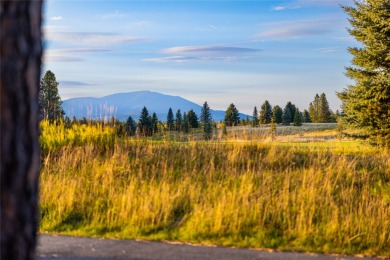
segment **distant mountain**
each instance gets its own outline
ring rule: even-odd
[[[178,96],[172,96],[150,91],[135,91],[137,92],[119,93],[110,95],[99,98],[87,97],[72,98],[67,100],[64,100],[62,105],[66,115],[71,118],[74,116],[79,119],[80,118],[85,117],[89,119],[108,119],[113,116],[122,121],[126,120],[131,115],[133,119],[138,120],[141,110],[145,106],[151,115],[154,111],[156,113],[160,121],[166,121],[169,108],[171,107],[175,116],[177,110],[180,109],[182,114],[192,109],[193,109],[199,117],[201,110],[201,106],[195,103]],[[215,121],[222,121],[226,112],[217,110],[212,110],[212,116]],[[241,118],[246,118],[248,115],[240,114]]]

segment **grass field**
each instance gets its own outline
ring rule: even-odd
[[[41,232],[47,232],[104,237],[183,241],[195,243],[301,251],[390,256],[390,152],[361,142],[336,139],[335,125],[324,127],[307,125],[302,128],[278,127],[276,141],[271,141],[266,127],[261,130],[248,128],[238,129],[228,129],[228,135],[223,137],[217,132],[211,142],[200,141],[196,134],[187,139],[180,135],[163,134],[153,138],[116,138],[114,128],[99,126],[74,126],[68,130],[63,125],[55,126],[43,122],[41,138],[42,156],[42,167],[40,193],[41,219]],[[260,133],[253,135],[254,130]]]

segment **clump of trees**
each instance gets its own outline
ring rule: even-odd
[[[344,11],[350,16],[349,21],[352,27],[348,30],[351,35],[362,44],[361,47],[353,47],[349,48],[349,52],[353,55],[352,66],[346,68],[346,75],[354,81],[354,84],[350,85],[337,95],[342,100],[343,123],[348,126],[359,130],[361,135],[376,143],[390,147],[390,58],[389,60],[390,46],[389,36],[390,28],[390,6],[389,1],[367,0],[365,1],[355,1],[355,6],[351,7],[343,7]]]
[[[309,113],[311,122],[316,123],[325,123],[336,122],[335,114],[330,110],[328,101],[327,100],[326,96],[323,92],[321,95],[316,94],[313,101],[309,104]]]

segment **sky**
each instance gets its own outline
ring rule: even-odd
[[[301,110],[307,109],[316,94],[325,93],[332,110],[340,109],[341,102],[335,95],[352,82],[343,74],[352,57],[346,48],[358,45],[347,32],[348,25],[347,16],[339,5],[352,5],[352,0],[303,0],[201,1],[179,0],[175,1],[91,0],[47,0],[44,9],[44,44],[45,48],[43,72],[50,70],[56,75],[62,100],[77,97],[101,97],[110,94],[146,90],[182,97],[199,104],[207,101],[212,109],[225,110],[233,102],[241,113],[252,114],[254,106],[260,107],[266,99],[273,105],[284,107],[289,100]]]

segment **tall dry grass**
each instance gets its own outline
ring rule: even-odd
[[[183,241],[247,247],[261,247],[334,253],[360,254],[390,256],[390,151],[355,143],[339,143],[328,146],[250,142],[246,143],[230,142],[192,142],[152,141],[145,139],[117,139],[110,129],[98,129],[91,127],[66,129],[62,126],[43,125],[41,140],[43,146],[40,202],[41,208],[41,231],[62,232],[70,234]],[[73,132],[78,132],[80,141],[72,141]],[[54,141],[58,138],[67,142]]]

